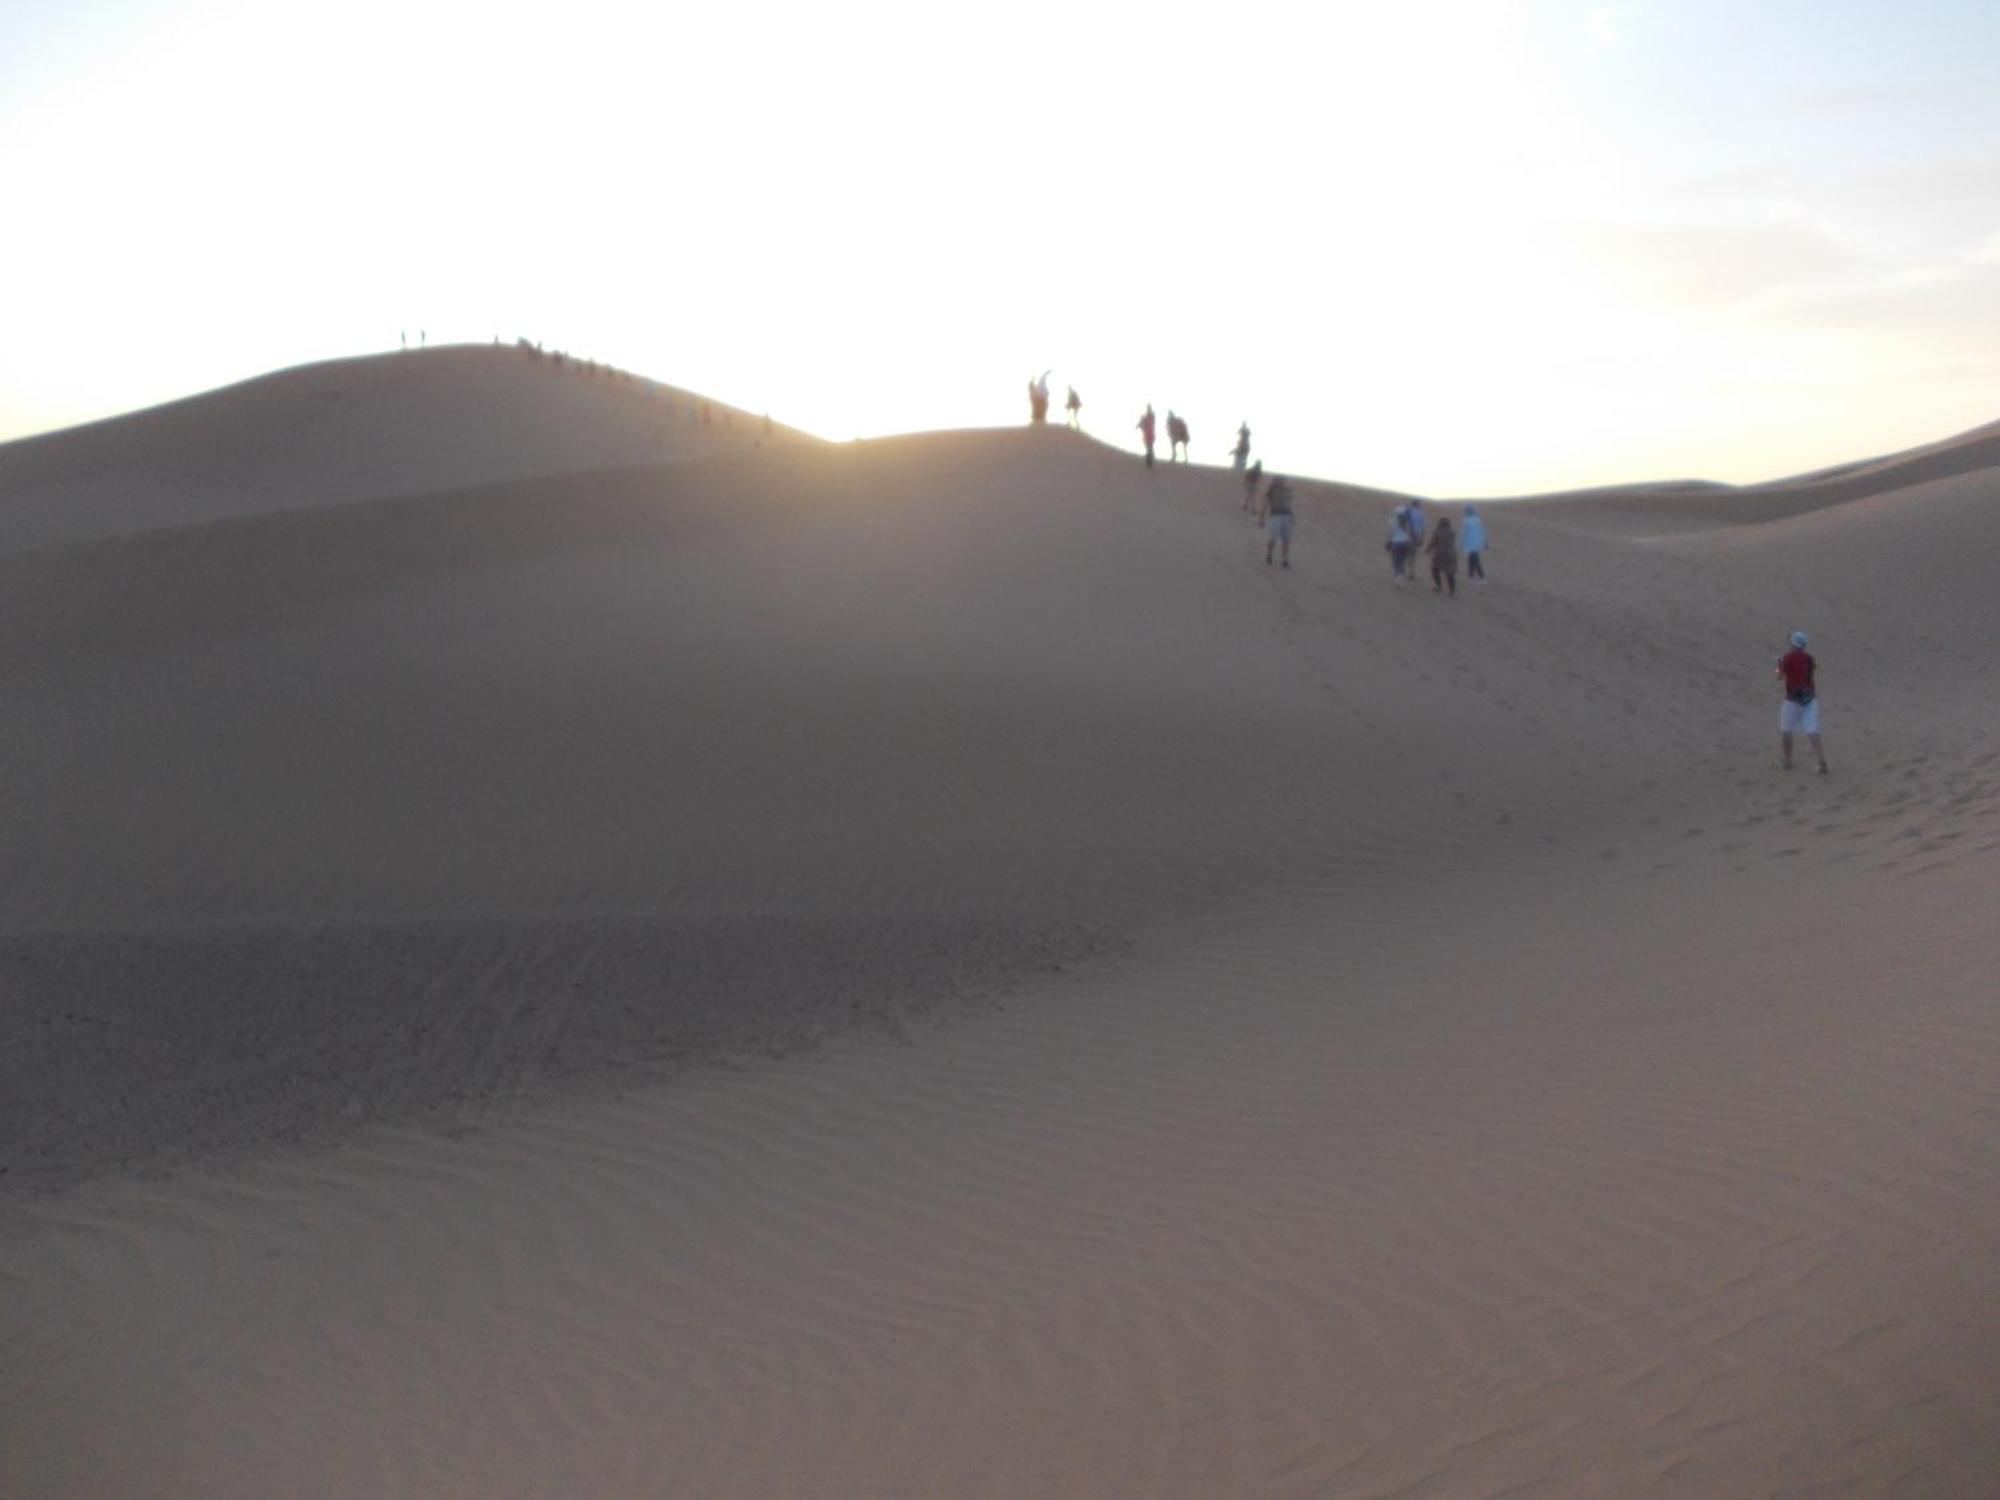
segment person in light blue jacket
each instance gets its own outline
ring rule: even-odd
[[[1475,506],[1467,505],[1460,530],[1460,546],[1465,558],[1469,580],[1485,581],[1482,557],[1487,543],[1485,525]]]

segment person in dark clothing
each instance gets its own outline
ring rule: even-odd
[[[1080,412],[1082,404],[1081,399],[1074,386],[1069,386],[1067,392],[1066,402],[1067,424],[1072,430],[1080,430]]]
[[[1450,517],[1440,517],[1423,548],[1431,556],[1431,572],[1434,592],[1443,592],[1448,588],[1450,594],[1455,596],[1457,563],[1457,541]]]
[[[1231,452],[1235,469],[1240,472],[1245,468],[1251,448],[1251,434],[1246,421],[1240,425],[1236,442]]]
[[[1185,419],[1170,411],[1167,420],[1167,428],[1170,441],[1170,461],[1177,460],[1184,463],[1188,461],[1188,449],[1190,438],[1189,429]]]
[[[1244,485],[1245,494],[1242,508],[1246,513],[1256,509],[1258,490],[1263,476],[1263,464],[1258,459],[1245,474]]]
[[[1150,402],[1136,425],[1141,434],[1144,447],[1145,466],[1150,469],[1155,466],[1156,418]]]

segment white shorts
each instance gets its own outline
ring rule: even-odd
[[[1781,734],[1792,734],[1801,731],[1808,735],[1819,734],[1819,705],[1816,696],[1812,701],[1802,704],[1786,699],[1781,703],[1780,730]]]

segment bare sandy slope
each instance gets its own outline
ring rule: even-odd
[[[1979,468],[1793,514],[1635,542],[1567,503],[1496,511],[1491,586],[1449,601],[1388,586],[1381,495],[1307,485],[1294,570],[1266,570],[1229,474],[1158,470],[1065,434],[1004,431],[832,448],[804,443],[252,513],[26,550],[0,560],[0,650],[12,836],[0,857],[0,1268],[12,1314],[0,1357],[0,1493],[11,1495],[1977,1495],[2000,1459],[2000,1021],[1992,1008],[2000,802],[1990,649],[2000,630],[1983,550],[2000,476]],[[1795,624],[1816,633],[1835,777],[1775,771],[1770,662]]]
[[[800,436],[714,402],[702,422],[703,397],[621,372],[531,355],[517,348],[468,346],[323,362],[262,377],[167,405],[0,447],[0,550],[8,551],[353,500],[706,456]]]

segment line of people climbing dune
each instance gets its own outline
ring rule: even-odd
[[[1486,583],[1487,525],[1476,504],[1465,505],[1458,523],[1445,514],[1429,525],[1422,500],[1414,498],[1392,509],[1385,545],[1394,586],[1401,587],[1417,579],[1426,559],[1433,593],[1455,600],[1461,556],[1469,583]],[[1240,424],[1230,453],[1235,471],[1243,476],[1242,511],[1254,514],[1265,537],[1265,565],[1288,569],[1296,519],[1292,486],[1282,474],[1265,481],[1262,459],[1250,463],[1252,436],[1247,420]],[[1819,775],[1830,774],[1819,723],[1815,659],[1806,649],[1809,637],[1802,631],[1791,632],[1788,651],[1780,657],[1774,672],[1782,684],[1778,765],[1786,772],[1794,768],[1794,736],[1803,732],[1814,754]],[[1189,463],[1191,431],[1184,417],[1169,409],[1166,420],[1170,462]],[[1159,423],[1150,401],[1135,424],[1141,440],[1145,468],[1154,468]],[[1046,424],[1049,402],[1049,370],[1029,381],[1030,419],[1033,426]],[[1068,427],[1080,431],[1081,397],[1071,384],[1065,400]]]

